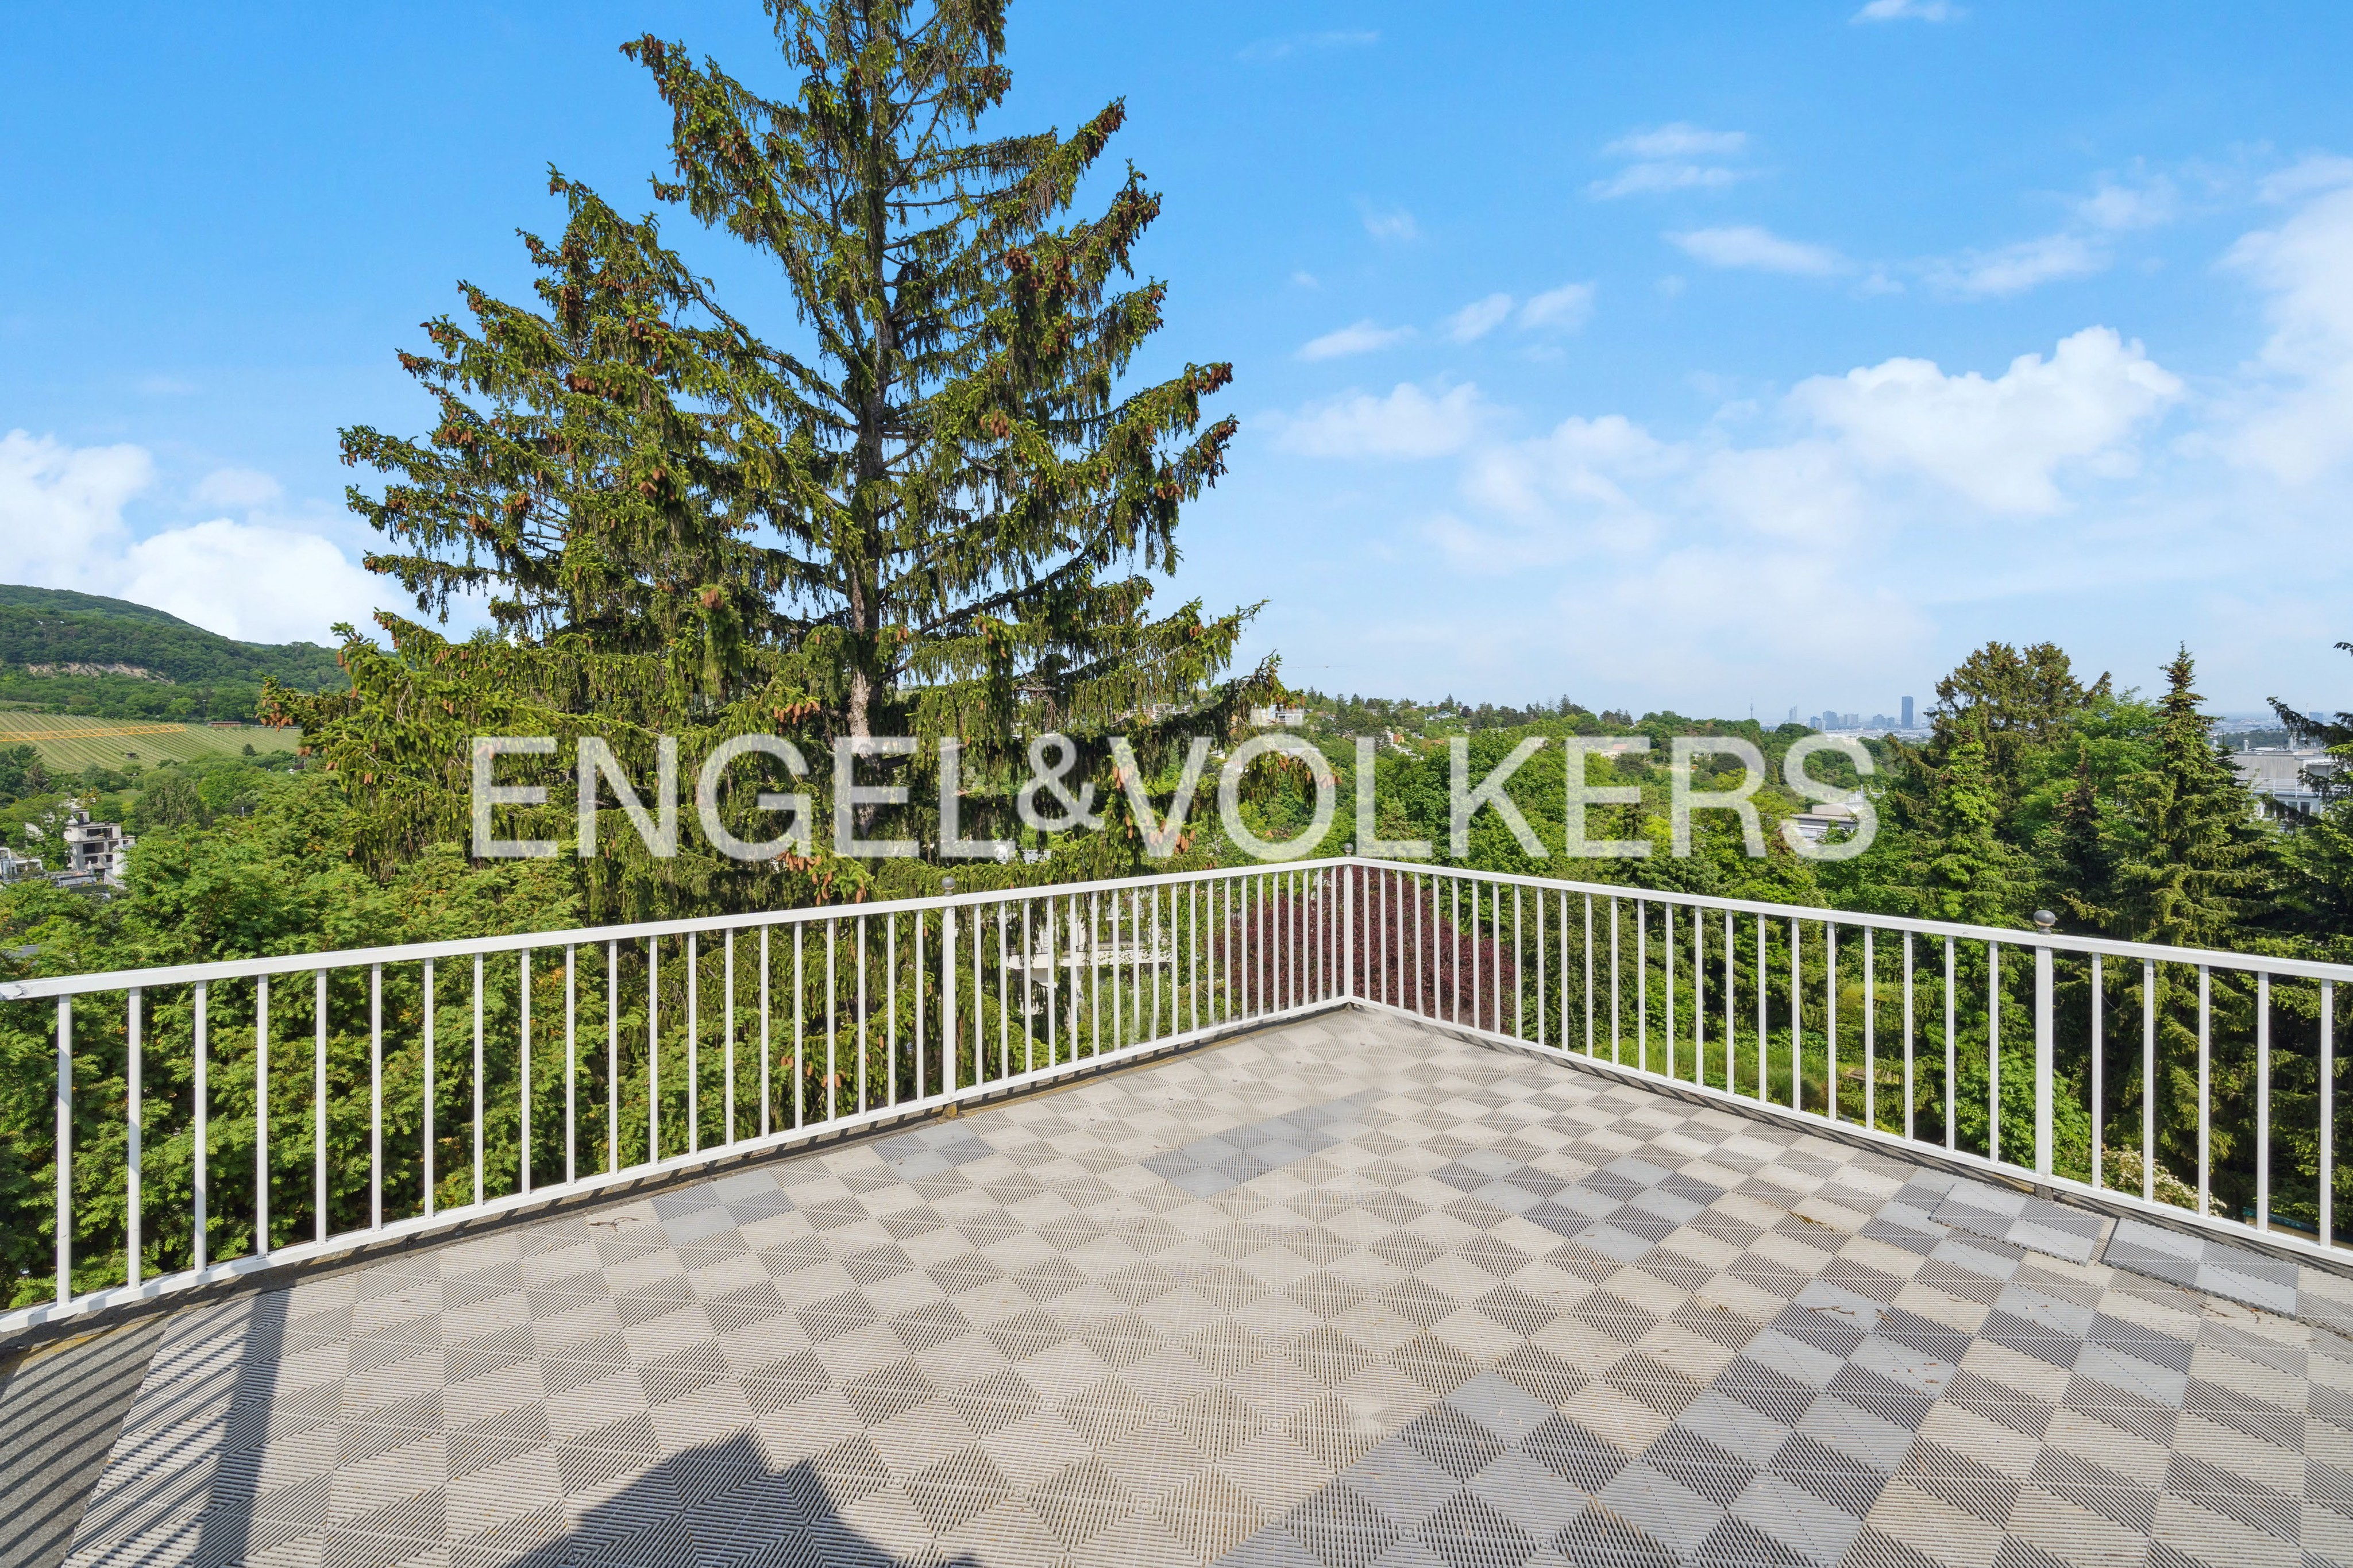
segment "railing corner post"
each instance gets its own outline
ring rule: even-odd
[[[1356,999],[1355,982],[1354,962],[1356,921],[1355,898],[1356,869],[1352,861],[1343,866],[1342,993],[1350,1000]]]

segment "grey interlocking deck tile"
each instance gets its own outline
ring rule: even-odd
[[[2353,1290],[2334,1278],[2126,1221],[2116,1227],[2075,1209],[1388,1018],[1345,1013],[859,1145],[789,1158],[586,1216],[532,1224],[170,1320],[76,1537],[71,1561],[383,1564],[1158,1563],[1306,1568],[1523,1568],[1525,1564],[2313,1563],[2353,1557],[2353,1344],[2325,1325],[2353,1321]]]

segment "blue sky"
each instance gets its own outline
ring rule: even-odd
[[[2215,707],[2353,706],[2344,531],[2353,466],[2353,9],[2330,5],[1968,4],[1103,5],[1016,0],[1008,125],[1069,124],[1124,94],[1131,115],[1120,142],[1166,203],[1141,260],[1172,287],[1167,329],[1139,373],[1230,358],[1238,379],[1219,402],[1244,421],[1229,478],[1188,516],[1177,594],[1266,604],[1250,650],[1280,649],[1294,682],[1345,690],[1740,714],[1888,710],[1989,637],[2057,640],[2084,664],[2141,685],[2186,640]],[[597,3],[554,6],[50,8],[17,16],[0,74],[0,156],[8,173],[0,260],[0,578],[127,595],[246,637],[314,637],[386,596],[353,565],[368,540],[343,510],[338,426],[418,429],[427,412],[393,362],[464,279],[520,293],[518,227],[554,228],[548,163],[640,207],[666,121],[619,41],[652,30],[780,88],[784,80],[756,5]],[[680,218],[671,231],[754,315],[780,305],[774,281]]]

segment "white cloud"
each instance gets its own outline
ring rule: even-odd
[[[252,469],[221,468],[207,475],[193,489],[192,497],[198,504],[208,507],[243,508],[265,505],[280,498],[282,488],[273,477]]]
[[[2317,196],[2275,229],[2251,233],[2237,242],[2226,257],[2225,267],[2251,279],[2269,296],[2266,311],[2273,329],[2253,368],[2253,384],[2238,395],[2221,446],[2233,459],[2294,484],[2307,483],[2353,455],[2353,292],[2345,280],[2353,275],[2353,188],[2337,188]]]
[[[134,542],[123,516],[125,507],[153,487],[155,468],[147,451],[134,445],[78,448],[18,429],[0,437],[0,534],[11,546],[3,570],[11,581],[109,595],[159,608],[226,636],[259,641],[326,640],[335,620],[363,622],[385,593],[379,581],[348,560],[332,542],[312,532],[222,518],[158,532]],[[249,470],[223,469],[200,481],[191,498],[208,505],[259,505],[279,493],[275,480]]]
[[[1803,437],[1781,446],[1717,450],[1703,459],[1692,481],[1693,499],[1715,513],[1746,530],[1769,537],[1828,546],[1845,544],[1865,531],[1875,515],[1870,493],[1857,473],[1851,454],[1834,441]]]
[[[0,533],[9,543],[4,570],[11,580],[35,585],[103,592],[111,584],[102,566],[123,548],[123,506],[151,485],[154,467],[146,450],[132,445],[77,448],[18,429],[0,437]]]
[[[1445,323],[1449,337],[1456,342],[1472,342],[1485,335],[1508,318],[1515,302],[1510,293],[1496,292],[1472,302],[1448,318]]]
[[[1855,24],[1910,19],[1932,22],[1944,22],[1960,19],[1967,13],[1949,0],[1871,0],[1849,19]]]
[[[1378,44],[1380,35],[1377,31],[1359,30],[1331,30],[1257,40],[1239,50],[1237,58],[1247,63],[1267,63],[1300,53],[1370,47]]]
[[[385,595],[383,583],[346,559],[334,543],[315,534],[218,519],[154,535],[132,546],[124,559],[121,596],[158,608],[228,637],[259,642],[330,641],[329,627],[343,620],[365,626],[372,610]]]
[[[1315,458],[1415,459],[1444,456],[1462,450],[1472,443],[1488,415],[1475,385],[1466,383],[1445,389],[1435,395],[1410,383],[1400,383],[1384,398],[1359,393],[1308,406],[1297,415],[1278,418],[1276,442],[1283,450]]]
[[[1679,121],[1649,130],[1632,132],[1604,145],[1603,156],[1635,160],[1611,176],[1589,184],[1587,194],[1597,200],[1678,190],[1721,188],[1746,176],[1746,172],[1699,160],[1736,156],[1746,150],[1746,132],[1714,131]]]
[[[1367,203],[1359,203],[1360,216],[1366,232],[1376,239],[1385,242],[1405,242],[1418,238],[1420,231],[1412,213],[1401,207],[1378,207]]]
[[[1746,132],[1713,131],[1678,121],[1649,130],[1630,132],[1603,146],[1603,155],[1645,160],[1661,160],[1738,154],[1746,148]]]
[[[1298,352],[1298,357],[1305,361],[1315,362],[1368,353],[1390,346],[1413,335],[1410,327],[1384,327],[1366,318],[1305,342]]]
[[[1609,524],[1602,536],[1620,548],[1649,536],[1652,526],[1629,487],[1681,469],[1690,461],[1684,449],[1661,442],[1622,415],[1608,415],[1593,419],[1572,416],[1543,437],[1487,447],[1473,453],[1461,479],[1462,494],[1482,511],[1499,514],[1524,524],[1555,519],[1563,514]]]
[[[2266,201],[2284,203],[2298,200],[2325,190],[2353,183],[2353,158],[2317,154],[2308,156],[2287,169],[2266,177],[2259,185],[2259,195]]]
[[[1593,283],[1570,283],[1537,295],[1527,300],[1519,312],[1517,325],[1523,330],[1554,330],[1575,332],[1590,318],[1595,291]]]
[[[1836,377],[1820,375],[1799,384],[1787,399],[1791,410],[1832,433],[1866,468],[1911,471],[1930,478],[1989,511],[2031,514],[2055,512],[2063,503],[2055,478],[2062,466],[2086,466],[2103,474],[2126,471],[2135,458],[2127,438],[2183,395],[2182,382],[2148,358],[2139,342],[2126,343],[2110,329],[2094,326],[2061,341],[2049,362],[2031,353],[2016,357],[2005,374],[1990,381],[1975,371],[1948,376],[1926,359],[1895,358]]]
[[[2135,187],[2104,180],[2091,195],[2076,205],[2077,215],[2094,228],[2114,232],[2158,226],[2172,221],[2179,212],[2179,194],[2171,179],[2160,175]]]
[[[1826,277],[1846,270],[1847,263],[1833,248],[1784,238],[1757,226],[1735,226],[1670,234],[1667,238],[1696,259],[1720,268],[1748,268],[1799,276]]]
[[[2092,275],[2108,268],[2111,259],[2105,251],[2076,234],[2061,232],[1985,252],[1971,252],[1957,262],[1938,263],[1929,270],[1933,281],[1952,292],[1971,298],[2001,297],[2022,292],[2049,282]]]
[[[1682,163],[1650,163],[1631,164],[1609,179],[1592,182],[1588,187],[1588,195],[1597,200],[1608,200],[1633,195],[1657,194],[1674,190],[1721,188],[1745,177],[1742,173],[1719,166],[1707,166]]]
[[[1320,279],[1314,274],[1303,269],[1296,269],[1291,275],[1291,280],[1295,286],[1309,289],[1319,289],[1321,286]]]

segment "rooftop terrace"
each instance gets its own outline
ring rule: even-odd
[[[10,1562],[373,1564],[1214,1563],[1293,1568],[1514,1568],[1525,1563],[2309,1564],[2353,1557],[2353,1282],[2309,1264],[2053,1202],[1587,1068],[1352,1007],[946,1118],[465,1238],[150,1318],[26,1361],[0,1395],[0,1458],[15,1505],[0,1550]]]

